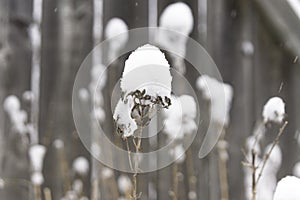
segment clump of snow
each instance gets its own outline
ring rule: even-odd
[[[28,131],[27,124],[26,126],[27,118],[27,113],[23,110],[21,110],[20,102],[18,98],[16,96],[12,95],[9,95],[4,101],[3,106],[5,113],[6,111],[8,115],[11,122],[13,126],[13,128],[15,128],[18,133],[23,134],[27,133]]]
[[[278,171],[281,165],[282,161],[282,152],[279,146],[280,145],[275,145],[271,153],[267,162],[265,170],[269,170],[269,167],[271,171]],[[272,145],[273,144],[269,144],[265,149],[265,155],[270,152]]]
[[[131,181],[129,177],[124,175],[122,175],[118,178],[117,185],[118,183],[118,188],[121,193],[126,194],[130,193],[131,189],[132,191],[133,186]]]
[[[182,139],[185,135],[189,135],[193,133],[197,128],[197,126],[195,122],[196,114],[197,110],[196,103],[193,97],[188,95],[183,95],[179,97],[172,96],[171,101],[172,103],[169,109],[164,110],[165,115],[164,128],[164,132],[168,135],[169,139]]]
[[[106,179],[108,179],[112,177],[113,175],[113,171],[109,168],[106,167],[102,169],[102,173],[101,173],[103,178]]]
[[[88,160],[84,157],[80,156],[81,157],[77,157],[73,162],[73,167],[74,171],[80,175],[84,176],[88,173],[89,169],[89,164]]]
[[[164,55],[157,47],[148,44],[138,48],[132,53],[126,61],[121,81],[121,88],[123,96],[117,104],[113,117],[118,126],[118,131],[122,133],[124,137],[132,136],[138,128],[138,125],[144,122],[136,108],[137,103],[133,100],[140,100],[139,104],[146,106],[148,110],[146,114],[148,118],[148,121],[150,121],[157,108],[157,105],[163,105],[165,106],[170,103],[169,99],[171,95],[171,85],[172,77],[170,73],[170,67]]]
[[[186,45],[188,37],[187,37],[191,32],[194,26],[194,22],[192,12],[189,6],[182,2],[178,2],[168,6],[163,12],[160,18],[159,23],[160,28],[162,28],[158,33],[157,40],[158,44],[165,48],[169,51],[173,51],[171,55],[173,62],[174,67],[182,74],[186,73],[185,72],[185,68],[184,59],[177,55],[181,55],[184,57],[186,53]]]
[[[110,60],[111,61],[116,58],[119,51],[124,47],[127,42],[129,37],[128,32],[128,27],[124,21],[122,19],[118,18],[114,18],[110,19],[106,26],[105,32],[105,36],[107,39],[111,39],[109,43],[109,52],[108,50],[109,55],[108,56]]]
[[[277,179],[277,174],[280,168],[282,159],[282,154],[279,145],[275,145],[271,153],[263,171],[259,183],[258,181],[257,190],[257,200],[271,200],[273,199],[273,195],[276,187]],[[264,154],[265,158],[270,151],[273,144],[269,144],[265,149]],[[260,171],[260,168],[258,168],[258,171]]]
[[[282,123],[283,120],[285,116],[285,104],[281,98],[279,97],[273,97],[268,100],[268,101],[264,106],[262,114],[264,122],[266,123],[269,122]]]
[[[192,31],[194,23],[192,12],[189,6],[186,4],[182,2],[178,2],[176,3],[170,4],[163,12],[160,18],[159,24],[163,27],[172,30],[179,32],[182,34],[187,35]],[[178,12],[179,13],[181,14],[179,16]]]
[[[211,119],[216,122],[220,124],[223,124],[227,126],[229,124],[230,116],[229,117],[230,112],[231,104],[233,96],[233,87],[228,84],[223,83],[218,81],[217,80],[206,75],[203,75],[197,79],[197,81],[196,85],[198,89],[202,91],[202,94],[205,99],[210,101],[211,105]]]
[[[104,103],[104,99],[103,97],[102,90],[104,87],[106,82],[107,76],[106,78],[105,67],[101,64],[97,65],[94,65],[91,70],[91,81],[89,87],[90,92],[94,107],[93,113],[93,117],[97,120],[101,122],[103,122],[105,118],[105,112],[102,107]]]
[[[60,139],[55,139],[53,142],[54,147],[57,149],[62,149],[64,146],[64,142]]]
[[[11,113],[15,113],[15,112],[20,110],[20,108],[21,108],[19,99],[14,95],[11,95],[7,97],[6,98],[4,101],[3,105],[4,111],[5,111],[9,114]]]
[[[294,166],[293,171],[293,175],[299,178],[300,178],[300,162],[297,162]]]
[[[78,92],[78,96],[81,101],[83,102],[87,102],[89,99],[89,93],[87,89],[85,88],[81,88]]]
[[[38,144],[34,145],[32,145],[29,149],[29,155],[32,167],[34,171],[41,172],[42,170],[44,158],[46,151],[46,147],[42,145]]]
[[[242,49],[243,53],[247,56],[252,56],[254,52],[254,47],[252,42],[250,41],[246,41],[248,40],[242,42]]]
[[[41,172],[34,172],[31,176],[31,181],[34,185],[38,185],[39,186],[43,184],[44,180],[44,178]]]
[[[273,200],[299,200],[300,194],[300,189],[299,191],[300,185],[300,179],[296,177],[292,176],[286,176],[278,182],[277,186],[275,191]]]
[[[177,145],[173,148],[170,151],[170,155],[173,156],[174,160],[176,160],[175,162],[178,164],[182,163],[183,161],[184,163],[185,157],[185,150],[183,146],[184,145],[179,144]]]
[[[131,117],[131,111],[134,105],[132,99],[129,98],[127,102],[124,102],[121,98],[119,101],[115,109],[115,111],[113,117],[116,122],[123,133],[123,137],[129,137],[133,135],[134,133],[138,128],[136,121]]]
[[[157,47],[147,44],[141,47],[140,47],[133,52],[126,61],[121,81],[121,87],[122,91],[126,94],[130,92],[134,91],[138,89],[141,91],[145,88],[147,94],[154,97],[159,96],[166,96],[170,98],[171,94],[171,85],[172,77],[170,71],[170,67],[164,55]]]
[[[30,102],[34,99],[34,95],[32,91],[25,91],[22,96],[23,100],[28,101],[26,102]]]

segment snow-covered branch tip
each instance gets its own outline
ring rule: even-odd
[[[186,46],[188,35],[192,32],[194,25],[194,21],[191,9],[188,5],[182,2],[178,2],[170,5],[164,10],[160,18],[159,23],[159,27],[163,29],[158,32],[157,39],[157,43],[162,47],[173,51],[179,55],[171,54],[173,62],[174,68],[178,70],[179,73],[184,74],[186,70],[183,57],[185,56],[186,52]]]
[[[171,85],[172,77],[170,71],[170,67],[164,55],[157,47],[147,44],[139,48],[132,53],[126,61],[121,81],[122,97],[117,104],[113,117],[117,126],[117,131],[124,138],[131,137],[139,127],[147,126],[150,121],[158,109],[167,108],[171,105]]]

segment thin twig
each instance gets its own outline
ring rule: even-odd
[[[279,142],[279,140],[282,134],[288,123],[286,120],[284,123],[279,130],[279,131],[275,139],[272,144],[271,148],[267,154],[266,155],[264,159],[262,167],[259,173],[258,177],[256,181],[256,186],[261,177],[264,169],[269,158],[271,153],[274,148]]]
[[[44,187],[43,193],[44,191],[45,200],[52,200],[51,190],[50,189],[46,187],[45,189]]]
[[[221,199],[224,200],[229,200],[228,185],[227,171],[226,158],[224,158],[224,154],[227,154],[226,146],[223,146],[225,145],[220,143],[226,141],[223,139],[219,141],[218,149],[219,153],[219,173],[220,179],[221,195]]]
[[[173,200],[177,200],[178,192],[178,176],[177,174],[178,166],[176,162],[173,164]]]
[[[257,169],[255,161],[256,157],[256,153],[253,148],[251,152],[252,156],[252,200],[255,200],[256,198],[256,180],[255,182],[256,178],[256,169]]]

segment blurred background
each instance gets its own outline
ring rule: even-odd
[[[130,183],[132,175],[109,169],[94,159],[85,148],[79,138],[74,124],[72,112],[72,92],[76,74],[82,62],[95,46],[109,36],[108,22],[115,17],[122,19],[122,23],[116,25],[112,34],[129,29],[160,26],[162,13],[169,5],[182,1],[168,0],[8,0],[0,0],[0,163],[0,199],[62,199],[84,199],[129,199],[127,187]],[[262,110],[264,105],[271,96],[281,96],[286,104],[286,118],[289,123],[280,141],[282,156],[281,166],[276,175],[277,179],[289,174],[293,174],[293,168],[299,160],[300,102],[300,69],[298,57],[300,53],[300,0],[185,0],[184,2],[191,10],[193,21],[192,30],[185,33],[198,42],[207,50],[218,67],[224,82],[233,86],[234,94],[230,114],[231,119],[225,135],[228,146],[227,174],[229,199],[236,200],[246,199],[244,182],[244,169],[242,163],[245,159],[242,150],[245,146],[246,138],[254,132],[256,125],[262,121]],[[195,199],[212,200],[221,199],[221,192],[218,167],[218,152],[215,148],[206,158],[198,159],[198,153],[203,137],[201,131],[206,130],[205,125],[198,130],[198,134],[188,152],[187,160],[179,164],[176,175],[178,184],[177,196],[174,198],[174,187],[173,164],[159,171],[138,175],[138,192],[141,192],[141,199]],[[106,83],[102,89],[102,108],[96,116],[112,134],[108,137],[117,144],[123,141],[115,134],[110,101],[110,95],[123,70],[127,53],[111,64],[116,66],[108,70]],[[35,169],[28,153],[34,144],[41,144],[46,148],[42,169]],[[99,52],[100,59],[109,59],[109,55],[126,46],[127,40],[117,42],[115,49],[111,46],[111,52]],[[278,124],[267,128],[263,144],[272,142],[278,130]],[[186,71],[185,76],[194,88],[198,76],[186,61]],[[179,9],[175,18],[179,24],[187,24],[184,11]],[[43,181],[38,175],[36,180],[31,175],[40,170],[43,175]],[[197,56],[188,48],[189,44],[186,44],[186,55]],[[16,119],[11,115],[10,109],[18,109]],[[81,94],[81,98],[86,99],[89,94],[85,89]],[[199,90],[195,89],[201,102],[205,102]],[[175,61],[166,53],[171,67]],[[166,138],[158,138],[158,145]],[[201,103],[205,114],[206,103]],[[12,97],[6,107],[7,97]],[[121,176],[126,176],[123,182],[119,180]],[[129,37],[129,41],[135,40]]]

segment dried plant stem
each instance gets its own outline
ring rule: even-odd
[[[64,193],[66,193],[69,189],[71,184],[69,179],[68,176],[68,166],[67,159],[65,157],[65,153],[64,148],[62,148],[58,150],[60,164],[61,166],[61,170],[63,178],[64,184]]]
[[[36,185],[34,186],[35,190],[35,200],[41,200],[41,189],[40,185]]]
[[[133,140],[133,142],[135,146],[135,161],[134,166],[133,183],[133,199],[138,199],[139,197],[138,193],[137,192],[137,177],[139,169],[139,152],[141,148],[142,138],[143,127],[141,125],[137,140],[136,142],[134,137]],[[141,117],[142,119],[142,116]]]
[[[188,173],[189,186],[189,190],[190,192],[194,192],[197,191],[197,179],[195,175],[194,166],[194,164],[192,154],[192,149],[190,148],[188,149],[186,154],[187,154],[186,162]],[[196,199],[197,199],[196,195],[195,198]]]
[[[48,188],[44,188],[43,193],[44,191],[44,194],[45,200],[52,200],[51,190]]]
[[[98,200],[99,198],[98,193],[99,195],[99,183],[97,179],[98,178],[95,178],[92,183],[92,187],[91,200]]]
[[[228,158],[224,157],[224,153],[226,155],[227,154],[227,150],[225,146],[223,145],[218,145],[219,157],[219,173],[220,179],[221,195],[221,199],[224,200],[229,200],[228,185],[227,168],[227,159]],[[220,144],[220,142],[225,142],[225,140],[220,140],[219,143]]]
[[[256,186],[261,177],[264,169],[269,158],[271,153],[276,145],[279,143],[279,140],[282,134],[288,123],[289,122],[285,121],[279,130],[279,131],[275,139],[272,144],[271,148],[267,154],[266,155],[264,159],[263,164],[260,170],[258,177],[256,181]]]
[[[173,164],[173,200],[177,200],[178,198],[177,199],[178,195],[178,174],[177,176],[178,166],[176,162]]]
[[[253,148],[251,152],[252,158],[251,166],[252,170],[252,200],[255,200],[256,198],[256,169],[257,169],[255,160],[256,158],[256,154]]]

